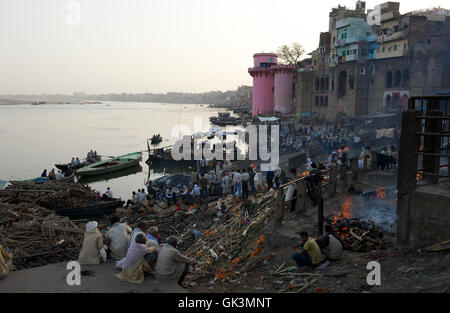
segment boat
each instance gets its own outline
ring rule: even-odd
[[[119,177],[123,177],[141,172],[142,172],[142,168],[138,163],[137,165],[126,169],[110,173],[104,175],[90,176],[81,177],[77,182],[81,183],[82,184],[89,184],[95,182],[104,181],[108,181]]]
[[[139,164],[142,158],[141,151],[132,153],[108,159],[85,166],[75,172],[79,176],[90,176],[101,175],[110,173],[128,168],[135,166]]]
[[[229,112],[220,112],[219,111],[218,116],[214,116],[210,117],[210,122],[214,124],[219,126],[234,125],[238,125],[241,123],[241,119],[240,118],[232,117]]]
[[[72,175],[65,177],[60,178],[62,179],[50,181],[49,177],[40,177],[24,180],[22,181],[24,182],[28,182],[43,183],[48,182],[52,183],[57,182],[70,182],[74,180],[75,174],[72,174]]]
[[[71,208],[69,209],[65,208],[57,209],[56,211],[57,215],[66,216],[73,219],[78,219],[95,217],[107,215],[114,213],[116,209],[123,206],[124,202],[120,199],[112,198],[114,199],[102,199],[97,202],[87,206],[76,208]]]

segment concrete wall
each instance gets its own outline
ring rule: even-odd
[[[399,216],[406,217],[398,223],[397,228],[399,236],[400,242],[413,248],[427,246],[450,239],[450,191],[448,186],[438,185],[429,185],[427,186],[419,187],[414,191],[409,194],[409,206],[403,207],[404,212],[400,212]]]

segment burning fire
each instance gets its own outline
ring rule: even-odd
[[[421,172],[417,174],[416,177],[416,181],[418,181],[422,180],[422,174],[421,176],[422,171],[418,171]]]
[[[352,200],[350,196],[346,197],[342,205],[341,210],[340,212],[333,217],[334,221],[338,220],[339,219],[348,218],[352,217]]]
[[[305,171],[299,176],[302,178],[308,175],[310,171],[308,170],[306,171]]]

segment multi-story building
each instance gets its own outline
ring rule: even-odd
[[[306,86],[313,85],[311,107],[303,103],[297,106],[297,110],[309,110],[297,112],[302,116],[308,115],[333,120],[344,115],[353,117],[380,112],[401,110],[405,108],[409,97],[417,95],[433,95],[441,90],[450,88],[450,15],[448,10],[438,9],[414,12],[402,15],[398,12],[400,4],[396,2],[383,3],[365,13],[365,4],[358,0],[355,11],[340,6],[330,12],[329,31],[320,35],[319,48],[311,53],[313,65],[311,75],[297,71],[297,81],[296,92],[303,92],[309,88],[297,85],[302,83]],[[297,94],[296,101],[308,99]]]

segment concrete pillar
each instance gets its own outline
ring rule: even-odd
[[[397,185],[398,189],[397,202],[397,213],[398,217],[397,226],[397,239],[400,244],[409,244],[410,238],[410,223],[411,225],[410,200],[413,192],[416,187],[416,178],[417,162],[418,158],[416,154],[419,146],[419,137],[415,134],[419,128],[419,120],[417,119],[419,112],[410,110],[402,113],[402,130],[400,140],[398,158],[398,164]]]

